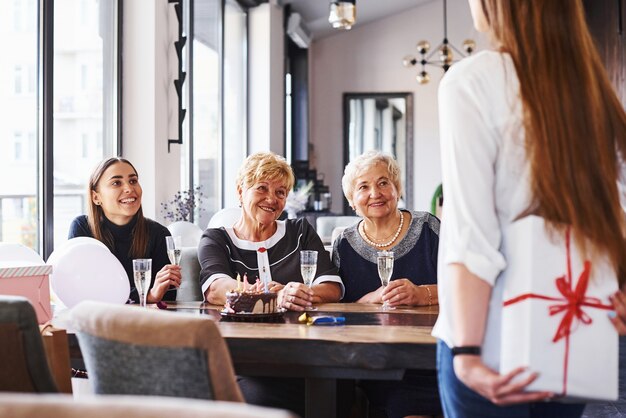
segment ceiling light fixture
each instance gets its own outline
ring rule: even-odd
[[[343,1],[330,1],[330,12],[328,22],[336,29],[350,30],[356,21],[356,0],[347,0]]]
[[[430,45],[428,41],[422,40],[417,43],[416,48],[421,57],[419,60],[414,56],[410,55],[403,57],[403,66],[409,68],[421,63],[422,69],[417,75],[416,79],[419,84],[425,84],[429,82],[430,77],[425,67],[429,65],[439,66],[443,68],[444,72],[448,70],[452,63],[456,62],[453,55],[453,50],[463,58],[470,54],[475,50],[476,46],[475,42],[471,39],[467,39],[463,42],[462,47],[465,53],[462,52],[449,42],[447,36],[447,0],[443,0],[443,4],[444,38],[441,44],[429,54],[430,49]],[[439,54],[438,59],[432,59],[437,52]]]

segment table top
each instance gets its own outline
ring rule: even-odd
[[[223,320],[219,322],[220,331],[225,338],[237,338],[248,339],[267,338],[319,340],[359,343],[390,343],[433,344],[437,341],[430,334],[438,313],[438,306],[402,308],[384,312],[379,304],[361,304],[328,303],[316,305],[317,310],[307,312],[311,316],[345,316],[345,325],[331,326],[310,326],[299,323],[298,318],[303,312],[285,312],[278,322],[265,323],[261,322],[238,322]],[[220,314],[221,306],[197,302],[179,302],[177,303],[168,303],[168,310],[206,314],[217,320],[222,319]]]
[[[349,304],[337,303],[316,305],[318,310],[309,312],[311,316],[323,315],[342,316],[346,318],[345,325],[331,326],[311,326],[297,322],[301,312],[285,312],[280,323],[234,322],[222,320],[220,311],[223,307],[199,302],[168,303],[168,310],[208,315],[217,320],[220,330],[228,345],[235,367],[240,374],[251,373],[260,375],[309,376],[331,376],[337,378],[348,376],[352,378],[400,378],[406,369],[435,369],[436,340],[430,334],[438,313],[438,306],[425,307],[401,308],[388,312],[383,312],[379,304]]]

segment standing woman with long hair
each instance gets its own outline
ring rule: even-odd
[[[503,281],[499,276],[507,267],[501,244],[507,227],[516,220],[530,214],[542,216],[551,229],[561,233],[564,225],[570,225],[576,244],[590,254],[606,254],[614,267],[621,285],[626,279],[626,223],[624,210],[626,177],[626,115],[608,79],[585,22],[581,0],[469,0],[475,28],[490,35],[494,48],[477,54],[453,66],[443,79],[439,92],[439,104],[443,183],[446,194],[439,250],[439,289],[440,315],[433,332],[438,339],[438,367],[440,391],[446,417],[581,417],[585,405],[547,402],[554,394],[547,392],[523,392],[538,375],[518,369],[506,375],[498,375],[500,326]],[[626,330],[620,316],[626,317],[622,294],[614,302],[618,317],[611,319],[622,334]]]
[[[152,259],[152,276],[151,285],[146,298],[148,303],[154,303],[163,300],[173,301],[176,297],[176,289],[180,286],[181,276],[180,266],[170,264],[167,254],[165,237],[170,235],[168,229],[156,222],[143,216],[141,204],[142,192],[137,171],[128,160],[116,156],[102,161],[91,174],[88,187],[88,214],[79,216],[72,221],[68,238],[84,236],[94,238],[104,243],[118,259],[126,271],[130,284],[131,291],[129,298],[137,304],[139,297],[133,281],[132,259],[148,258]]]

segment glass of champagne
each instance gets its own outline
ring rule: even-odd
[[[181,242],[182,242],[181,236],[167,236],[166,238],[167,252],[170,262],[175,265],[180,265],[182,250],[181,251],[182,246]]]
[[[134,280],[137,292],[138,292],[140,306],[146,307],[146,299],[147,293],[151,283],[151,269],[152,259],[134,259],[133,262]]]
[[[381,251],[377,253],[377,259],[378,273],[383,287],[386,287],[389,283],[390,279],[392,275],[394,262],[394,253],[391,251]],[[381,309],[384,311],[396,309],[393,307],[389,306],[388,302],[384,301]]]
[[[311,288],[313,280],[315,276],[317,265],[317,260],[318,252],[313,250],[304,250],[300,252],[300,260],[301,274],[305,285]],[[307,307],[306,310],[318,310],[314,307]]]

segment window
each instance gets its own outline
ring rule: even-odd
[[[86,64],[82,64],[80,67],[80,89],[84,91],[85,90],[87,90],[88,86],[88,68]]]
[[[28,135],[28,144],[27,142],[28,149],[28,158],[31,162],[35,160],[36,158],[36,137],[35,133],[31,131]]]
[[[220,47],[219,40],[221,0],[195,0],[193,6],[196,11],[202,10],[204,13],[197,13],[192,17],[194,26],[193,40],[191,44],[193,60],[190,64],[190,83],[193,87],[193,108],[190,108],[193,140],[191,144],[193,152],[192,170],[193,174],[191,180],[193,185],[202,185],[204,194],[207,198],[204,204],[205,211],[199,211],[195,220],[198,225],[207,225],[211,215],[222,207],[221,182],[221,166],[222,156],[220,112]]]
[[[17,94],[21,94],[23,90],[23,71],[22,66],[18,65],[16,65],[14,71],[14,93]]]
[[[70,224],[74,217],[86,212],[85,189],[90,173],[98,162],[117,153],[116,116],[116,104],[114,100],[116,85],[116,75],[112,70],[116,61],[116,2],[92,0],[55,0],[54,27],[54,109],[60,111],[63,107],[66,112],[55,114],[53,122],[54,138],[54,246],[66,240]],[[97,153],[92,142],[97,131],[106,133],[101,137],[102,145]],[[96,78],[104,80],[98,86],[89,82],[92,74],[99,73]],[[99,22],[98,25],[84,25],[84,22]],[[77,5],[80,12],[75,12]]]
[[[239,167],[247,155],[247,139],[245,122],[247,118],[246,97],[247,78],[246,39],[247,35],[246,14],[234,0],[226,0],[224,14],[224,52],[223,56],[224,76],[223,96],[224,120],[224,143],[229,145],[224,147],[224,165],[223,176],[224,198],[223,207],[235,207],[238,203],[235,186],[235,182]]]
[[[81,136],[82,154],[82,158],[88,158],[89,156],[89,138],[87,134],[83,133]]]
[[[7,83],[0,83],[0,114],[3,115],[0,125],[0,177],[4,179],[0,184],[0,241],[20,243],[38,250],[39,235],[37,190],[38,186],[36,158],[30,158],[30,135],[35,133],[38,122],[37,96],[24,94],[31,90],[29,78],[30,68],[34,72],[37,67],[37,9],[31,0],[0,0],[0,49],[2,56],[0,63],[0,74],[6,75]],[[35,91],[34,73],[32,92]]]
[[[182,175],[188,182],[183,188],[190,188],[194,185],[202,185],[204,194],[207,198],[203,203],[204,211],[197,213],[196,223],[203,227],[208,224],[210,217],[222,207],[236,206],[238,202],[235,189],[235,180],[239,166],[247,154],[247,66],[247,12],[236,0],[193,0],[190,19],[193,23],[193,32],[189,35],[192,40],[190,58],[187,66],[190,103],[189,154],[183,156],[183,173],[190,172],[192,177]]]
[[[54,245],[66,240],[70,221],[76,216],[85,213],[85,189],[87,177],[95,164],[105,156],[117,154],[118,108],[117,79],[118,1],[78,0],[57,0],[50,2],[43,0],[0,0],[0,8],[10,13],[0,13],[0,49],[4,52],[0,63],[0,74],[6,74],[10,83],[0,84],[0,114],[8,115],[0,126],[0,177],[12,180],[0,182],[0,241],[21,243],[34,249],[47,258]],[[46,42],[46,37],[39,33],[38,20],[42,28],[54,27],[54,46]],[[52,142],[55,148],[47,155],[38,155],[40,149]],[[51,106],[37,92],[54,92]],[[41,192],[44,175],[53,185],[52,189]],[[51,136],[42,127],[43,117],[52,125]],[[79,22],[82,11],[90,24],[86,26]],[[53,67],[37,67],[51,61]],[[54,77],[48,78],[51,69]],[[43,81],[38,89],[38,79]]]
[[[22,135],[19,131],[14,134],[14,157],[15,161],[18,161],[22,159],[22,150],[23,146],[22,139]]]

